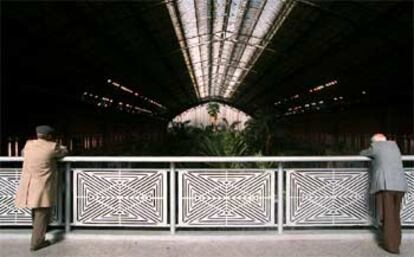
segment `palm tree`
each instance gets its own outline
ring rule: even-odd
[[[207,111],[210,117],[210,120],[212,124],[214,132],[215,130],[216,132],[217,122],[218,115],[220,112],[220,108],[219,104],[215,102],[210,102],[207,107]]]

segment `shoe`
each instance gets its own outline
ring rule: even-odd
[[[391,250],[384,248],[383,247],[384,250],[392,254],[400,254],[400,253],[399,249],[395,250]]]
[[[51,241],[47,240],[46,240],[42,242],[36,246],[30,248],[31,251],[36,251],[40,249],[51,245]]]

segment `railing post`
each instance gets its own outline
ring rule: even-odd
[[[175,163],[171,162],[170,165],[170,210],[170,230],[171,234],[175,234],[175,230],[176,210],[176,201],[175,178]]]
[[[71,174],[71,166],[69,162],[67,164],[66,162],[65,175],[65,231],[66,233],[70,232],[71,228],[70,229],[71,221]]]
[[[283,203],[283,166],[282,162],[279,162],[278,167],[278,192],[278,207],[277,212],[278,230],[278,234],[282,234],[283,232],[283,210],[284,206]]]

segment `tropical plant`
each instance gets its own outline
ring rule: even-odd
[[[270,114],[258,113],[255,118],[251,119],[246,122],[246,126],[244,131],[244,135],[249,146],[252,152],[257,153],[262,153],[265,155],[271,155],[273,152],[273,142],[276,136],[277,127],[276,126],[275,116]]]
[[[238,121],[235,121],[230,124],[229,123],[227,119],[226,118],[222,118],[223,123],[221,124],[223,124],[222,129],[223,129],[235,132],[237,128],[240,124],[242,122]]]
[[[207,156],[242,156],[248,154],[248,147],[243,137],[242,133],[225,129],[211,133],[207,133],[203,135],[198,143],[200,154]],[[224,163],[220,163],[216,164],[209,164],[209,166],[224,168],[229,167],[239,167],[241,166],[237,163],[228,164]]]
[[[210,120],[212,124],[214,130],[216,130],[217,126],[217,121],[218,115],[220,112],[220,108],[219,104],[215,102],[212,102],[207,105],[207,111],[210,117]]]
[[[199,137],[204,133],[202,129],[195,127],[189,125],[191,121],[186,121],[182,122],[173,122],[168,130],[167,142],[164,146],[164,153],[168,155],[198,155],[198,148],[196,143]]]

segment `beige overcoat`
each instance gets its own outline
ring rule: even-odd
[[[37,139],[35,140],[28,140],[22,152],[24,158],[21,179],[16,194],[15,204],[17,208],[29,208],[52,207],[56,192],[56,174],[57,160],[67,154],[67,149],[54,142],[41,139]]]

